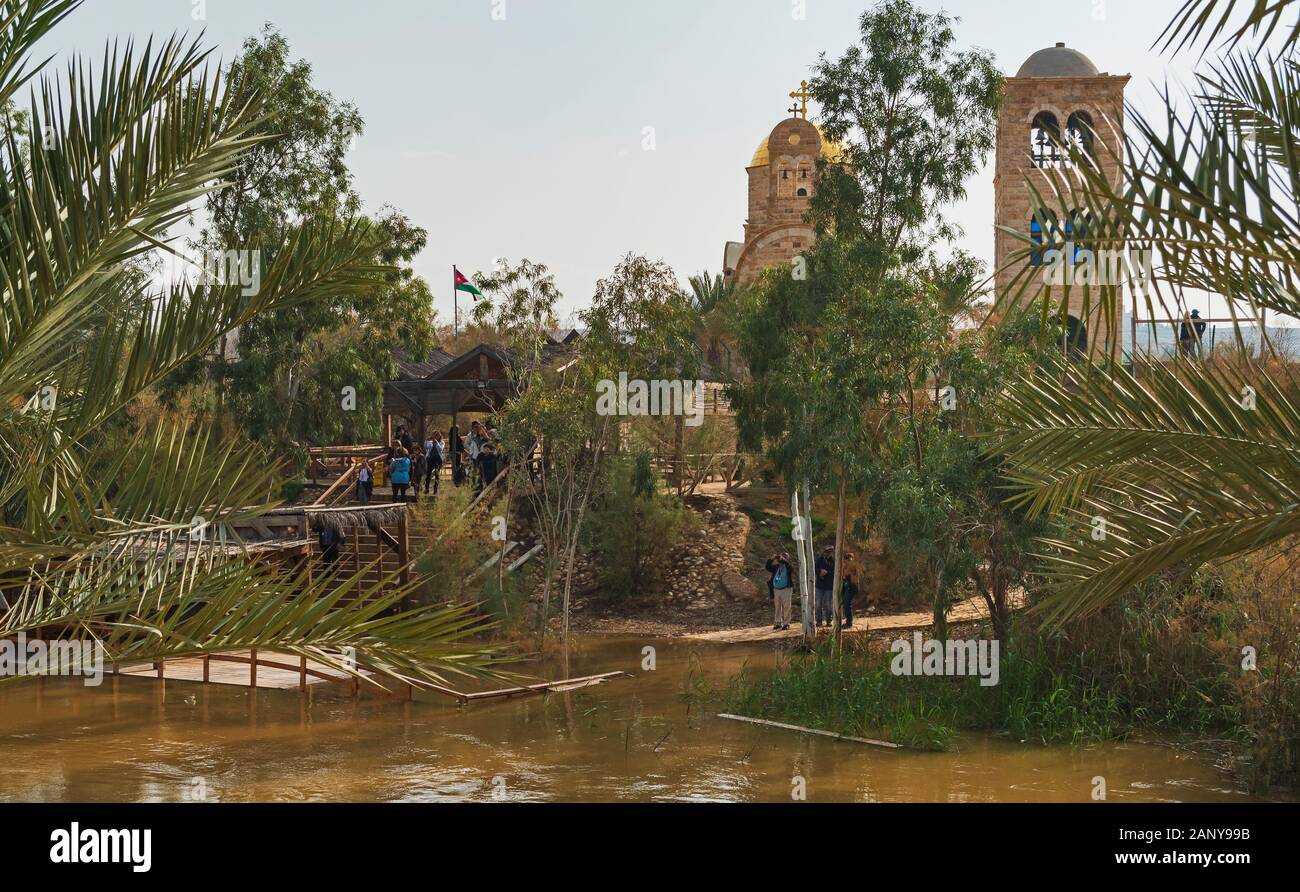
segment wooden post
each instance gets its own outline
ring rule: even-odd
[[[300,656],[300,666],[299,689],[302,693],[306,691],[307,683],[307,660],[305,656]]]
[[[404,586],[410,583],[408,525],[407,517],[408,511],[403,507],[398,526],[398,557],[401,570],[400,580]]]
[[[209,655],[205,654],[202,659],[203,677],[203,682],[205,683],[209,682],[209,675],[210,659]]]
[[[387,447],[392,443],[393,433],[392,418],[391,414],[385,412],[383,417],[384,439],[383,446]]]
[[[250,687],[256,688],[257,682],[257,648],[250,649]]]
[[[154,667],[156,670],[158,679],[164,679],[164,660],[160,659],[155,662]]]

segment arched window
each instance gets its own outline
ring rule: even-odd
[[[1042,168],[1052,168],[1059,167],[1061,163],[1060,128],[1057,119],[1053,113],[1043,110],[1034,117],[1030,132],[1030,146],[1031,158],[1034,166]]]
[[[797,197],[808,197],[808,191],[806,187],[801,187],[797,189],[796,194]]]
[[[1067,123],[1067,131],[1066,135],[1067,145],[1072,149],[1076,149],[1089,159],[1093,158],[1093,124],[1090,115],[1084,111],[1076,111],[1069,116]]]
[[[1043,261],[1045,248],[1040,246],[1053,247],[1057,236],[1056,232],[1057,226],[1055,217],[1048,211],[1041,211],[1031,218],[1029,226],[1030,241],[1036,246],[1031,251],[1029,258],[1030,266],[1039,266]]]
[[[1064,227],[1064,239],[1073,245],[1071,261],[1078,262],[1082,251],[1087,247],[1086,241],[1088,237],[1089,219],[1086,210],[1074,209],[1068,213]]]

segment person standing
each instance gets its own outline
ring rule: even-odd
[[[477,493],[481,494],[486,487],[491,485],[498,475],[498,465],[495,447],[492,443],[485,443],[479,459],[479,480]]]
[[[462,457],[464,448],[464,443],[457,425],[453,424],[449,430],[448,439],[448,449],[451,465],[451,474],[453,485],[459,487],[463,481]]]
[[[479,466],[484,439],[480,422],[476,420],[471,423],[470,432],[466,439],[465,454],[468,460],[470,471],[476,478],[476,491],[481,489],[481,470]]]
[[[357,470],[357,492],[358,500],[363,504],[368,504],[373,490],[373,473],[368,461],[362,459]]]
[[[793,590],[793,572],[788,552],[783,552],[768,561],[767,566],[771,574],[770,585],[773,591],[773,601],[774,617],[773,630],[788,630],[790,626]]]
[[[418,448],[414,450],[412,461],[412,474],[411,483],[412,501],[418,503],[418,499],[421,480],[427,476],[427,457],[425,453],[422,449]]]
[[[774,555],[766,561],[765,568],[769,575],[767,582],[767,586],[769,594],[769,603],[773,602],[774,598],[774,579],[779,563],[780,555]]]
[[[432,493],[437,496],[440,472],[445,460],[445,444],[440,431],[435,431],[429,443],[425,488],[426,495],[429,491],[430,481],[432,481]]]
[[[1193,308],[1190,313],[1190,319],[1185,319],[1180,323],[1179,334],[1179,342],[1180,352],[1185,356],[1199,355],[1206,327],[1205,321],[1200,318],[1199,309]]]
[[[844,562],[841,597],[842,611],[844,619],[844,628],[851,628],[853,624],[853,601],[857,594],[860,576],[860,568],[855,555],[847,551],[844,556]]]
[[[824,624],[830,625],[833,621],[832,596],[833,592],[835,567],[834,558],[834,547],[828,546],[823,549],[821,556],[815,561],[815,621],[818,628]]]
[[[389,468],[393,499],[397,501],[406,502],[406,493],[411,480],[411,461],[405,448],[399,448]]]

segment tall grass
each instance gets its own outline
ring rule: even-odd
[[[1225,568],[1156,578],[1100,614],[1061,633],[1046,633],[1029,616],[1017,618],[1009,641],[1001,642],[999,684],[983,688],[976,677],[925,677],[892,674],[887,641],[849,642],[838,657],[828,647],[788,656],[772,673],[741,672],[722,688],[706,691],[729,711],[862,736],[880,736],[911,747],[946,750],[962,731],[993,732],[1036,744],[1073,744],[1122,738],[1137,732],[1210,736],[1233,746],[1245,764],[1252,789],[1297,782],[1300,757],[1300,619],[1291,578],[1252,559]],[[1257,656],[1257,666],[1247,669],[1242,656],[1245,646]],[[987,628],[953,637],[987,637]]]

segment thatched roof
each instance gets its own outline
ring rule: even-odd
[[[423,360],[412,359],[402,351],[394,351],[394,359],[398,368],[398,380],[419,380],[432,377],[454,360],[454,356],[440,348],[436,348]]]
[[[348,529],[373,529],[383,526],[392,526],[398,524],[406,510],[406,505],[399,503],[392,504],[336,507],[304,508],[303,512],[313,530],[330,528],[341,531]]]

